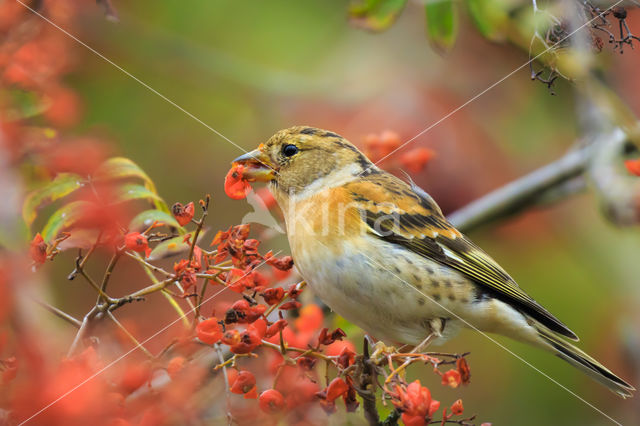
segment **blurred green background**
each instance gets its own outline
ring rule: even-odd
[[[72,32],[123,70],[118,69],[88,50],[80,49],[79,64],[67,82],[84,98],[83,123],[72,131],[81,134],[95,134],[113,141],[118,153],[134,160],[150,175],[168,204],[213,196],[213,209],[208,222],[214,231],[238,223],[251,208],[243,201],[234,201],[224,196],[223,181],[231,160],[243,151],[207,128],[212,127],[246,151],[254,148],[282,127],[303,124],[330,129],[359,144],[367,133],[392,129],[407,140],[528,60],[525,53],[507,45],[492,44],[481,37],[463,16],[457,46],[446,56],[437,55],[426,42],[422,9],[411,3],[391,30],[376,35],[348,25],[346,0],[211,1],[113,2],[121,17],[118,24],[111,23],[93,9]],[[470,236],[496,258],[528,292],[581,336],[581,347],[635,385],[638,381],[640,242],[638,231],[615,229],[604,220],[591,196],[582,194],[543,212],[530,212],[510,221],[476,231]],[[531,82],[526,67],[410,144],[435,149],[437,156],[415,179],[449,212],[514,178],[560,156],[578,136],[573,92],[570,84],[560,81],[553,97],[543,85]],[[606,418],[537,371],[543,372],[624,424],[640,423],[638,399],[623,401],[549,354],[498,338],[499,342],[535,367],[531,367],[477,333],[465,332],[442,349],[454,352],[471,351],[472,385],[461,390],[445,389],[431,372],[414,368],[411,374],[421,379],[445,405],[462,396],[467,414],[478,413],[479,422],[526,425],[557,424],[610,424]],[[640,53],[629,52],[623,56],[609,52],[613,68],[611,80],[637,109],[640,101],[632,75],[640,64]],[[79,315],[87,308],[67,299],[59,301],[62,308]],[[270,239],[268,246],[289,252],[285,236]],[[125,70],[172,101],[178,108],[121,71]],[[69,286],[60,273],[58,287]]]

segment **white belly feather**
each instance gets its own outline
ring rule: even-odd
[[[447,319],[441,342],[456,334],[462,324],[452,313],[459,315],[468,310],[473,291],[472,284],[458,273],[429,260],[371,236],[364,235],[368,242],[354,245],[353,240],[343,241],[342,254],[338,256],[331,255],[332,251],[321,240],[305,241],[312,246],[293,253],[297,268],[318,297],[332,309],[349,321],[359,326],[377,338],[391,342],[418,344],[431,333],[430,321],[439,318]],[[367,247],[367,252],[357,249]],[[482,309],[481,301],[476,309]]]

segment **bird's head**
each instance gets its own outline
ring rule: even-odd
[[[250,181],[261,181],[270,182],[275,195],[291,195],[313,190],[337,185],[350,177],[355,178],[359,175],[369,173],[378,168],[352,144],[342,137],[332,132],[305,126],[297,126],[279,131],[256,149],[235,159],[233,162],[245,165],[244,178]]]

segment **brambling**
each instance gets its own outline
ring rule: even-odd
[[[634,388],[584,352],[564,339],[579,340],[572,331],[521,289],[501,266],[448,222],[435,202],[425,191],[380,169],[353,145],[335,133],[311,127],[298,126],[280,131],[257,149],[233,160],[244,167],[244,180],[267,182],[284,215],[293,258],[300,273],[321,300],[337,313],[381,340],[422,346],[429,342],[441,343],[453,336],[463,327],[499,334],[548,350],[623,397],[631,396]]]

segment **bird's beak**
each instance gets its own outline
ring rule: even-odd
[[[233,163],[242,164],[246,168],[243,174],[243,178],[248,181],[254,181],[267,182],[275,179],[276,172],[270,159],[260,148],[257,149],[240,156],[233,160]]]

